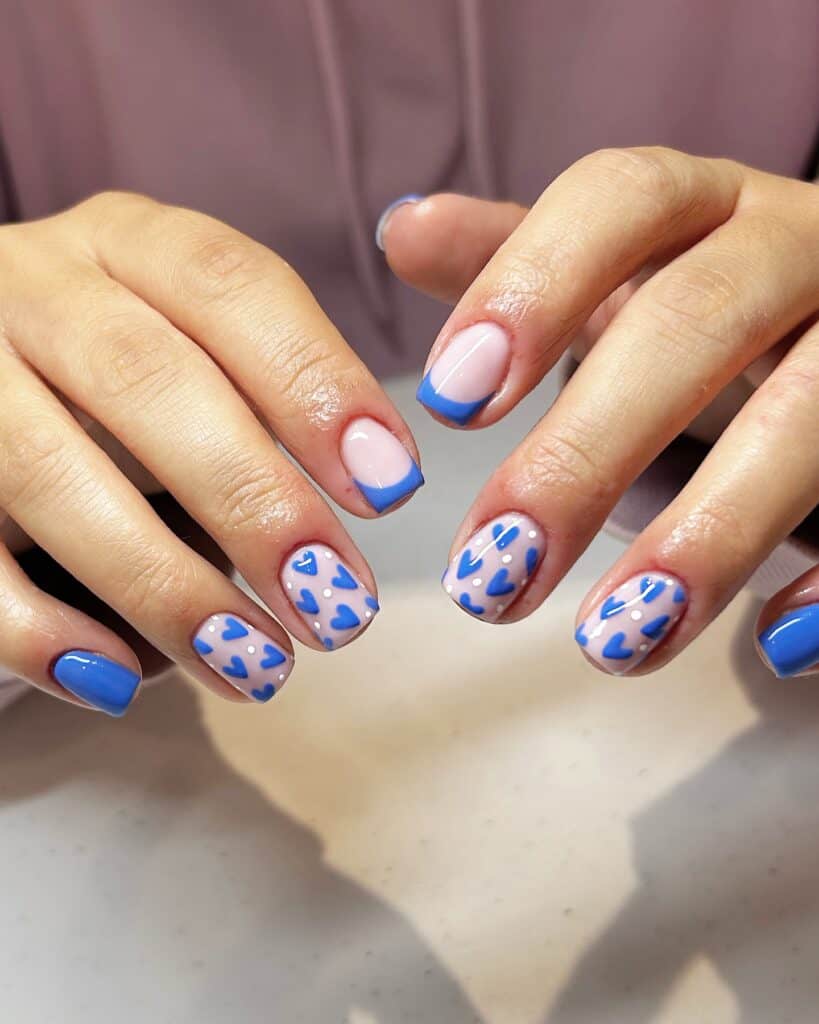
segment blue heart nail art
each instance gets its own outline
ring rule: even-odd
[[[194,639],[193,644],[194,649],[200,654],[204,656],[211,653],[214,648],[198,637]]]
[[[473,604],[469,593],[465,592],[460,595],[459,602],[464,608],[476,615],[483,615],[485,608],[476,604]]]
[[[271,644],[265,644],[264,647],[265,658],[260,661],[260,668],[265,669],[274,668],[283,663],[286,659],[284,654]]]
[[[527,577],[530,577],[533,573],[536,567],[538,559],[538,549],[534,547],[527,548],[525,559]]]
[[[357,590],[358,586],[357,582],[343,565],[337,563],[337,575],[333,577],[332,584],[340,589]]]
[[[585,635],[584,630],[585,624],[581,624],[576,630],[574,636],[577,643],[584,647],[588,645],[588,639]]]
[[[268,683],[261,689],[253,688],[250,695],[260,702],[267,702],[275,695],[276,691],[274,686],[272,683]]]
[[[306,551],[302,557],[295,560],[291,563],[293,569],[300,573],[312,576],[317,575],[317,562],[315,554],[312,550]]]
[[[625,601],[619,601],[612,595],[605,600],[602,605],[600,611],[600,619],[604,620],[617,614],[623,610],[625,606]]]
[[[227,617],[225,621],[227,627],[222,633],[222,639],[228,641],[241,638],[248,635],[248,629],[237,620],[231,617]]]
[[[492,597],[505,595],[515,590],[515,584],[508,581],[508,569],[502,568],[493,576],[486,589],[486,595]]]
[[[633,656],[634,650],[622,646],[627,634],[623,632],[618,632],[611,636],[603,649],[602,654],[603,657],[615,660],[625,660]]]
[[[673,603],[681,603],[685,602],[686,598],[685,590],[681,586],[677,586],[673,598]]]
[[[343,630],[355,628],[361,624],[360,620],[351,607],[345,604],[337,604],[336,609],[337,615],[331,620],[330,625],[332,629]]]
[[[657,579],[653,580],[649,577],[643,577],[640,584],[641,594],[642,598],[645,603],[650,603],[660,596],[666,587],[665,581]]]
[[[655,639],[659,637],[670,620],[670,616],[666,615],[661,615],[645,625],[639,630],[642,634],[651,639]]]
[[[248,672],[244,661],[239,657],[234,655],[231,659],[230,665],[226,666],[222,666],[222,672],[227,676],[240,679],[244,679],[248,678]]]
[[[477,572],[483,564],[483,560],[476,556],[473,561],[470,549],[466,549],[462,554],[460,558],[457,570],[457,578],[461,579]]]
[[[380,607],[377,600],[371,596],[367,596],[365,599],[365,604],[371,609],[375,611],[379,611]]]
[[[517,538],[520,532],[519,528],[515,526],[505,529],[502,524],[495,524],[492,528],[492,534],[498,550],[503,550]]]
[[[306,613],[314,615],[319,613],[319,606],[312,592],[306,588],[300,590],[301,600],[294,603],[296,608]]]

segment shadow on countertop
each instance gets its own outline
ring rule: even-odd
[[[759,722],[727,744],[709,763],[640,813],[632,823],[632,845],[637,883],[634,892],[579,962],[542,1024],[647,1024],[655,1020],[679,977],[695,958],[704,957],[734,995],[742,1024],[815,1024],[819,1002],[816,937],[819,896],[819,683],[815,678],[779,682],[763,667],[750,642],[759,606],[753,606],[735,639],[732,657],[737,677],[760,714]],[[696,1020],[718,1023],[703,1007]]]
[[[183,683],[168,681],[150,688],[125,719],[115,722],[34,694],[0,718],[0,805],[29,815],[32,796],[44,798],[62,787],[78,787],[78,796],[54,802],[64,819],[40,828],[47,841],[63,845],[37,852],[25,872],[6,871],[5,885],[19,887],[6,908],[31,905],[27,885],[46,908],[60,901],[53,925],[29,932],[22,916],[9,922],[0,987],[27,1010],[17,1021],[156,1022],[223,1024],[361,1022],[434,1021],[438,1024],[474,1024],[482,1019],[418,932],[399,913],[325,864],[316,836],[269,804],[254,787],[222,760],[203,727],[195,698]],[[42,987],[15,994],[16,962],[49,964]],[[14,841],[14,814],[3,816],[4,840]],[[65,821],[66,807],[73,807],[76,817]],[[22,972],[30,983],[32,966]]]

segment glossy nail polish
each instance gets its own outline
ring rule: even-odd
[[[408,451],[393,433],[380,423],[368,417],[361,417],[351,422],[342,435],[340,448],[342,461],[365,499],[379,514],[401,501],[425,483],[420,469]]]
[[[122,717],[133,700],[141,680],[139,675],[131,669],[98,653],[84,650],[71,650],[60,656],[52,666],[52,675],[63,688],[95,708],[115,717]]]
[[[280,574],[281,584],[288,598],[317,638],[327,650],[334,650],[348,643],[372,620],[379,610],[378,602],[351,569],[345,564],[334,550],[319,542],[313,542],[299,548],[289,556],[283,565]]]
[[[387,225],[390,217],[395,210],[401,206],[407,204],[414,204],[422,201],[425,197],[421,195],[411,193],[400,197],[389,204],[382,212],[377,223],[375,231],[375,243],[379,250],[384,251],[385,249],[384,238]]]
[[[776,675],[783,678],[792,676],[811,668],[819,663],[819,604],[815,603],[802,606],[788,611],[758,636],[759,643],[769,665]]]
[[[213,614],[200,625],[192,642],[193,649],[203,662],[236,689],[259,702],[267,702],[283,687],[293,666],[293,658],[274,640],[239,616],[228,612]]]
[[[684,613],[688,603],[687,592],[682,582],[669,574],[653,571],[636,575],[625,582],[596,607],[576,630],[575,639],[589,657],[610,674],[624,675],[641,663],[656,647],[666,639]]]
[[[500,386],[507,372],[510,355],[509,339],[504,329],[492,322],[480,322],[461,331],[453,337],[422,380],[417,393],[418,400],[430,410],[458,425],[465,425],[490,401]]]
[[[442,579],[443,588],[455,602],[472,615],[486,621],[496,621],[519,596],[530,580],[541,561],[546,549],[545,535],[539,525],[527,515],[515,512],[507,512],[490,521],[474,534],[450,563]]]

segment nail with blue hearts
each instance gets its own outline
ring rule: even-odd
[[[360,492],[372,508],[381,513],[403,501],[415,492],[425,482],[420,469],[408,450],[395,435],[382,424],[369,417],[359,417],[348,424],[341,437],[340,450],[342,461]]]
[[[426,197],[414,193],[410,193],[402,196],[390,203],[382,212],[378,220],[375,231],[375,243],[379,250],[385,252],[385,235],[388,223],[393,213],[400,207],[409,204],[416,204],[422,201]]]
[[[228,612],[213,614],[200,625],[192,642],[193,649],[203,662],[232,686],[256,702],[265,703],[274,697],[284,685],[293,667],[293,657],[276,641],[238,615]]]
[[[442,579],[444,590],[460,607],[475,617],[490,622],[497,621],[520,595],[529,583],[545,554],[546,542],[544,531],[531,517],[519,512],[507,512],[490,521],[473,534],[467,543],[451,561]]]
[[[588,657],[607,672],[616,675],[625,675],[637,666],[666,639],[684,614],[688,604],[688,596],[684,584],[675,576],[658,571],[642,572],[627,580],[594,609],[575,631],[575,639]]]
[[[487,321],[474,324],[455,334],[428,370],[417,391],[417,398],[424,406],[444,419],[458,426],[465,426],[490,402],[500,387],[507,373],[511,352],[510,341],[506,331],[498,324]]]
[[[55,680],[66,690],[92,707],[116,718],[124,715],[136,695],[142,677],[130,668],[99,653],[83,650],[71,650],[61,655],[52,665],[51,672]]]
[[[325,649],[331,651],[343,646],[356,637],[372,620],[379,610],[378,602],[361,580],[332,548],[319,542],[311,542],[297,549],[284,561],[280,574],[281,584],[288,598]]]
[[[760,634],[758,640],[761,650],[768,665],[778,677],[785,678],[800,674],[819,665],[819,603],[811,603],[787,611]]]

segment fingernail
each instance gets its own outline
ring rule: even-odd
[[[377,223],[375,231],[375,242],[380,251],[385,251],[384,238],[386,228],[389,220],[393,212],[399,207],[406,204],[413,204],[422,201],[425,197],[421,195],[410,193],[398,198],[389,204],[382,212]]]
[[[372,620],[379,610],[378,602],[361,581],[332,548],[318,542],[313,542],[297,549],[284,563],[280,575],[282,585],[289,599],[314,634],[327,650],[334,650],[347,644]]]
[[[60,656],[52,667],[52,674],[58,683],[72,694],[94,707],[114,717],[122,716],[132,702],[141,680],[140,675],[129,668],[100,654],[83,650],[71,650]]]
[[[507,512],[489,522],[474,534],[463,548],[450,563],[442,580],[443,587],[456,603],[474,616],[489,621],[496,621],[517,598],[528,584],[541,561],[546,549],[545,533],[536,522],[526,515],[515,512]]]
[[[504,329],[492,322],[483,322],[472,325],[456,334],[425,375],[418,389],[417,398],[426,407],[458,425],[465,425],[489,402],[503,381],[509,364],[510,342]]]
[[[783,678],[795,675],[819,663],[819,604],[809,604],[787,612],[759,635],[759,644],[771,669],[778,676]]]
[[[379,513],[391,507],[419,488],[425,482],[420,470],[408,451],[395,435],[380,423],[368,417],[362,417],[351,422],[343,433],[341,441],[341,458],[359,490],[370,505]]]
[[[192,642],[192,647],[201,660],[233,687],[258,702],[267,702],[283,687],[293,667],[293,657],[266,634],[238,616],[227,611],[209,616],[199,627]]]
[[[587,655],[606,671],[615,675],[624,675],[641,663],[670,633],[685,611],[688,601],[687,592],[682,582],[674,576],[654,572],[638,574],[626,581],[593,610],[583,623],[576,629],[575,638]]]

